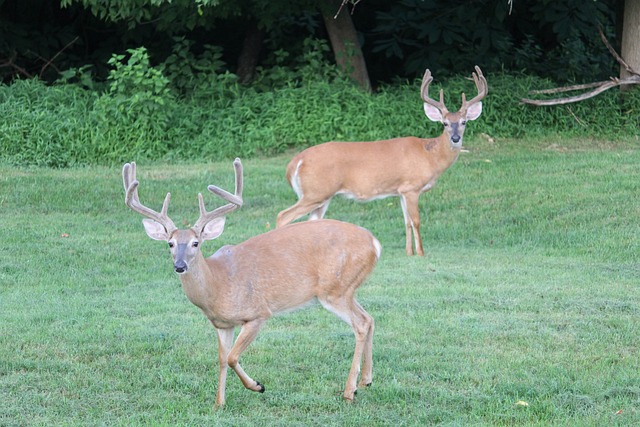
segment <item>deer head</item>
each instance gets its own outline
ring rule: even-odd
[[[444,133],[448,138],[452,148],[460,148],[462,145],[462,139],[467,121],[477,119],[480,115],[482,111],[482,103],[480,102],[486,95],[488,91],[486,80],[478,66],[475,67],[476,72],[472,74],[476,86],[479,94],[468,102],[464,93],[462,93],[462,104],[459,111],[454,113],[449,112],[444,103],[443,96],[443,89],[440,90],[440,100],[436,101],[429,97],[428,93],[430,84],[433,79],[430,70],[426,69],[421,86],[421,95],[424,102],[424,110],[427,117],[434,122],[441,122],[444,127]]]
[[[243,172],[240,159],[236,159],[234,163],[236,184],[234,195],[214,185],[209,185],[208,190],[230,202],[209,212],[205,208],[202,194],[198,193],[200,216],[194,225],[188,229],[179,230],[167,215],[170,193],[166,195],[161,211],[157,212],[145,206],[140,203],[137,189],[139,184],[136,178],[136,166],[135,162],[125,164],[123,168],[123,181],[125,189],[125,202],[130,208],[146,217],[143,222],[146,233],[151,239],[167,241],[173,258],[175,272],[179,274],[185,273],[194,259],[202,255],[200,249],[201,242],[214,239],[220,236],[224,229],[225,215],[237,209],[242,206]]]

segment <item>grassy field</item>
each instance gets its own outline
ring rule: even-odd
[[[125,206],[119,167],[61,170],[0,167],[0,307],[0,425],[167,425],[273,426],[548,425],[594,426],[640,424],[640,150],[637,142],[610,144],[596,141],[468,142],[468,149],[431,192],[421,197],[425,258],[404,255],[404,230],[398,198],[362,204],[336,198],[327,216],[357,223],[371,230],[383,244],[383,255],[374,273],[359,291],[358,299],[376,321],[373,386],[360,390],[353,405],[340,400],[355,341],[349,327],[325,310],[315,307],[272,319],[242,357],[244,369],[268,389],[263,395],[245,390],[234,373],[229,373],[226,408],[213,412],[217,379],[217,348],[213,327],[186,298],[172,270],[166,245],[146,238],[139,216]],[[276,213],[296,200],[282,176],[289,156],[245,161],[245,206],[228,217],[224,236],[203,248],[207,255],[223,244],[233,244],[273,227]],[[212,182],[231,189],[233,180],[231,160],[209,164],[137,164],[142,202],[159,209],[165,192],[172,191],[170,215],[178,225],[187,225],[197,217],[197,193]]]

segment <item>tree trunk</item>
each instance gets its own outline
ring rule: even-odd
[[[258,26],[256,22],[252,22],[247,29],[240,54],[238,58],[237,74],[241,83],[246,84],[251,82],[255,75],[255,71],[258,64],[264,36],[264,32]]]
[[[624,5],[624,13],[622,33],[621,56],[630,67],[636,72],[640,72],[640,0],[625,0]],[[631,74],[623,67],[621,67],[620,78],[628,78]],[[622,91],[630,89],[632,85],[621,86]]]
[[[342,72],[349,74],[352,79],[358,83],[360,87],[367,91],[371,91],[371,86],[366,65],[354,25],[347,7],[344,7],[336,17],[338,11],[342,2],[341,0],[325,0],[322,8],[322,13],[326,28],[338,67]]]

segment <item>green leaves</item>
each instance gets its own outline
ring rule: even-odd
[[[563,81],[572,80],[593,81],[614,75],[615,63],[598,37],[597,28],[599,23],[605,25],[615,22],[613,1],[553,0],[517,1],[510,16],[508,1],[426,0],[402,0],[377,7],[374,22],[365,23],[370,29],[366,37],[366,43],[372,46],[373,58],[367,58],[369,63],[392,59],[397,68],[393,75],[420,75],[426,67],[435,72],[461,73],[479,63],[485,68],[515,70],[527,69],[540,75]],[[531,48],[539,55],[539,59],[528,53]],[[613,39],[613,30],[607,30],[608,35]]]
[[[90,91],[82,82],[80,69],[69,77],[79,83],[48,86],[38,80],[18,81],[9,86],[0,85],[0,160],[14,164],[62,167],[80,164],[110,164],[137,159],[199,160],[270,155],[331,140],[377,140],[412,135],[424,137],[437,136],[442,130],[440,125],[427,121],[422,110],[418,81],[380,87],[375,94],[365,93],[346,80],[339,78],[335,68],[322,61],[323,47],[309,40],[309,50],[296,69],[273,67],[262,72],[253,86],[240,85],[234,73],[205,71],[218,65],[215,48],[199,57],[179,57],[158,67],[151,66],[146,51],[142,48],[112,57],[108,85],[102,93]],[[490,93],[483,102],[483,115],[468,127],[466,135],[471,147],[474,139],[483,134],[490,138],[579,138],[620,139],[635,138],[640,128],[640,91],[631,91],[621,104],[618,91],[610,90],[592,99],[571,106],[540,108],[520,104],[519,100],[531,90],[552,87],[554,82],[520,74],[487,73]],[[460,106],[460,93],[475,94],[469,72],[447,80],[436,73],[433,91],[445,88],[445,102],[452,111]],[[184,88],[181,97],[171,87],[180,81]],[[194,72],[189,80],[189,70],[204,70]]]

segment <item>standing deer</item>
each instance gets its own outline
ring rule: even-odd
[[[248,390],[264,392],[264,386],[247,375],[239,363],[240,356],[255,338],[266,321],[275,314],[294,310],[316,300],[352,327],[356,338],[355,350],[343,397],[349,401],[353,400],[357,388],[356,382],[362,364],[361,386],[369,386],[372,380],[372,344],[374,320],[354,298],[354,293],[373,269],[381,253],[381,245],[369,231],[352,224],[331,220],[294,224],[259,235],[235,246],[225,245],[208,258],[204,258],[200,247],[202,242],[217,238],[224,231],[225,215],[241,207],[243,182],[242,167],[240,159],[234,161],[236,183],[234,195],[214,185],[208,186],[208,190],[230,202],[211,211],[205,210],[202,194],[198,194],[200,216],[192,228],[178,230],[167,214],[170,192],[166,196],[160,213],[140,204],[135,162],[122,167],[126,206],[146,217],[142,222],[147,234],[151,239],[167,241],[185,294],[192,303],[200,308],[216,329],[218,338],[219,380],[215,407],[224,406],[227,369],[231,367]],[[234,329],[238,325],[241,331],[234,343]]]
[[[280,212],[277,217],[276,227],[281,227],[309,213],[312,220],[323,218],[333,196],[339,194],[362,201],[367,201],[393,196],[400,196],[406,231],[406,255],[413,255],[412,231],[417,255],[424,255],[420,233],[420,218],[418,203],[420,194],[433,188],[441,174],[455,162],[462,146],[462,139],[467,121],[477,119],[482,111],[482,100],[488,93],[487,82],[478,66],[472,75],[479,93],[467,103],[464,92],[459,112],[449,112],[444,104],[442,89],[439,102],[430,98],[428,92],[432,78],[430,70],[426,70],[420,87],[426,116],[432,121],[441,122],[445,127],[440,137],[425,139],[414,137],[407,137],[371,142],[328,142],[311,147],[296,155],[289,163],[286,170],[286,177],[299,199],[294,205]]]

